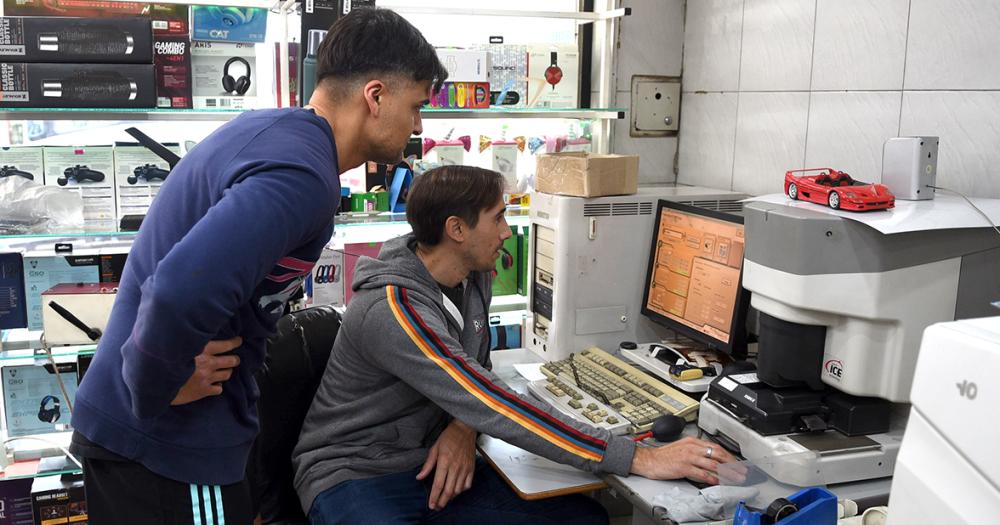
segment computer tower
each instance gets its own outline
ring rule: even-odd
[[[594,346],[613,352],[621,341],[650,341],[662,339],[665,330],[640,314],[657,201],[663,199],[724,212],[740,213],[745,195],[730,191],[691,186],[642,187],[634,195],[586,198],[537,193],[531,195],[528,283],[528,318],[526,324],[524,346],[546,361],[564,359],[572,353]]]

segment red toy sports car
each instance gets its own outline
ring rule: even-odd
[[[847,173],[828,168],[807,169],[786,171],[783,191],[793,200],[803,200],[827,205],[834,209],[840,209],[852,211],[863,211],[894,208],[895,197],[883,184],[858,182],[851,178]],[[819,172],[815,175],[796,175],[796,173]]]

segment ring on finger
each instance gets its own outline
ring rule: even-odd
[[[707,447],[705,454],[705,457],[710,459],[711,458],[712,458],[714,451],[713,447]]]

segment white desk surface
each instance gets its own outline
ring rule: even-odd
[[[488,449],[480,448],[498,466],[510,484],[523,493],[538,492],[539,488],[548,491],[572,488],[580,485],[581,476],[597,481],[598,477],[574,468],[555,463],[498,440],[488,438],[493,442]],[[641,512],[654,523],[673,524],[650,503],[655,496],[677,486],[682,491],[694,493],[699,490],[686,480],[656,481],[633,475],[625,477],[610,475],[603,478],[605,482],[632,502],[636,512]],[[516,392],[525,394],[527,382],[514,371],[513,364],[541,362],[541,358],[524,349],[512,349],[492,352],[491,357],[494,372]],[[840,498],[853,499],[865,507],[886,504],[891,482],[890,478],[826,487]],[[697,436],[698,431],[696,424],[686,426],[683,436]],[[731,523],[731,521],[705,522],[698,525],[719,525]],[[543,494],[535,497],[547,497],[554,494]],[[507,463],[506,468],[496,463]]]

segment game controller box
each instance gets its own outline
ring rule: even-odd
[[[97,19],[64,17],[0,17],[0,59],[19,62],[69,63],[150,63],[152,59],[152,31],[150,18],[101,18]]]
[[[192,41],[191,52],[191,59],[193,79],[192,90],[193,105],[195,109],[219,110],[254,109],[257,103],[256,53],[254,44],[218,42]]]
[[[73,64],[0,62],[0,108],[28,107],[33,108],[153,108],[155,104],[154,64]]]
[[[158,36],[154,40],[154,59],[156,90],[156,107],[171,109],[192,109],[192,93],[191,42],[186,36]]]
[[[44,185],[58,187],[81,196],[84,204],[84,231],[115,231],[117,222],[114,171],[114,155],[112,146],[82,146],[78,147],[44,146],[43,151],[45,170]]]
[[[261,43],[265,41],[268,9],[262,8],[209,6],[192,6],[192,35],[195,40],[252,43]]]
[[[43,153],[41,147],[28,147],[0,147],[0,179],[10,176],[16,176],[31,180],[39,184],[43,184]]]
[[[122,217],[126,215],[145,215],[152,201],[169,172],[169,164],[144,146],[134,143],[116,143],[114,150],[114,173],[117,216]],[[176,143],[164,143],[166,148],[177,155],[181,154],[180,144]]]

